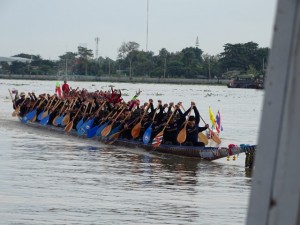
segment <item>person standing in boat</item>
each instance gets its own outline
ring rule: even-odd
[[[182,144],[184,145],[203,146],[205,146],[206,145],[202,142],[198,141],[198,133],[206,130],[207,128],[208,130],[209,125],[207,124],[206,123],[204,127],[200,127],[199,125],[200,119],[200,115],[198,110],[195,104],[196,103],[192,101],[191,103],[191,107],[185,112],[188,112],[189,113],[193,108],[195,116],[191,115],[188,119],[186,129],[186,141]]]
[[[64,85],[63,83],[62,88],[63,96],[68,96],[70,91],[70,88],[66,80],[64,80]]]

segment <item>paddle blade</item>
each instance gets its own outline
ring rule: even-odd
[[[112,125],[111,124],[107,126],[102,130],[101,135],[102,137],[106,137],[110,132],[112,128]]]
[[[221,140],[217,134],[215,132],[211,131],[211,136],[212,140],[216,142],[217,144],[221,144]]]
[[[40,112],[37,118],[39,121],[42,120],[42,116],[45,111],[41,111],[43,112]]]
[[[109,136],[106,141],[107,144],[111,144],[115,142],[119,137],[122,132],[123,131],[118,131],[120,132],[117,132]]]
[[[63,126],[67,125],[70,121],[70,115],[68,112],[68,114],[64,116],[60,124]]]
[[[143,136],[143,142],[144,144],[148,144],[150,141],[152,133],[152,125],[150,125],[144,133]]]
[[[45,111],[42,115],[40,120],[42,120],[48,115],[48,111],[49,110]]]
[[[183,144],[181,143],[185,142],[186,138],[186,128],[184,128],[186,127],[182,128],[180,132],[178,133],[177,137],[177,141],[179,144]]]
[[[157,147],[160,146],[161,143],[163,139],[163,131],[161,131],[161,132],[156,135],[156,136],[152,141],[152,145],[153,147]]]
[[[29,121],[34,122],[35,122],[37,118],[36,113],[35,116]]]
[[[99,125],[96,126],[92,128],[87,131],[87,138],[92,138],[96,135],[98,128],[99,130]]]
[[[36,115],[36,109],[28,113],[27,114],[26,116],[28,119],[29,120],[33,119]]]
[[[62,114],[56,121],[56,124],[59,125],[62,123],[63,118]],[[68,124],[68,123],[67,122],[67,124]]]
[[[107,122],[100,126],[96,132],[96,136],[101,136],[101,133],[105,127],[109,124],[109,121],[107,121]]]
[[[48,122],[50,117],[49,114],[47,116],[43,118],[40,122],[41,125],[46,125]]]
[[[59,117],[59,115],[58,115],[53,119],[52,124],[53,126],[57,126],[58,125],[57,121]]]
[[[201,132],[199,132],[198,135],[198,139],[199,141],[204,143],[206,145],[209,143],[208,138],[205,136],[207,135],[205,135]]]
[[[70,132],[72,130],[73,126],[73,121],[71,121],[71,122],[67,124],[67,126],[63,129],[67,132]]]
[[[83,118],[77,123],[76,128],[76,130],[80,130],[78,129],[83,125],[84,121]]]
[[[141,128],[141,122],[139,122],[139,123],[135,125],[133,129],[131,130],[131,134],[133,138],[137,138],[139,136]]]
[[[13,113],[12,111],[12,116],[15,117],[16,117],[18,113],[19,112],[15,111]]]

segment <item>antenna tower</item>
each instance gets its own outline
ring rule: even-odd
[[[96,45],[95,58],[98,59],[98,46],[100,39],[101,38],[97,37],[95,39]]]
[[[148,50],[148,31],[149,17],[149,0],[147,0],[147,20],[146,35],[146,53]]]

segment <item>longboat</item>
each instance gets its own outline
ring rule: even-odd
[[[211,161],[227,157],[238,155],[244,152],[246,156],[245,161],[245,168],[252,168],[254,162],[255,152],[257,148],[257,145],[251,145],[243,144],[239,145],[231,144],[227,147],[216,147],[188,146],[180,145],[162,144],[157,147],[153,147],[151,143],[145,145],[142,141],[134,140],[130,140],[122,138],[119,138],[113,142],[113,145],[126,147],[129,148],[139,148],[143,149],[147,151],[154,151],[165,154],[171,154],[180,156],[197,158],[209,161]],[[33,122],[29,121],[24,124],[26,127],[26,125],[40,129],[44,129],[60,133],[69,135],[80,138],[87,138],[86,134],[80,135],[73,129],[67,133],[65,132],[63,127],[59,126],[46,125],[42,125],[38,122]],[[97,137],[92,139],[101,142],[106,143],[103,138]],[[21,117],[18,118],[22,121]]]

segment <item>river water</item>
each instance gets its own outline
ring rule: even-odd
[[[0,138],[1,142],[0,161],[0,224],[10,225],[81,224],[171,224],[236,225],[245,224],[251,185],[251,172],[244,168],[244,154],[239,155],[236,160],[223,158],[212,162],[203,161],[196,159],[156,153],[138,149],[110,146],[94,141],[55,133],[21,124],[16,118],[11,116],[13,109],[8,89],[16,89],[20,91],[40,93],[54,93],[55,81],[0,80]],[[165,103],[182,101],[185,108],[189,107],[191,101],[195,101],[200,113],[205,121],[210,124],[208,109],[210,105],[214,113],[220,110],[224,130],[220,134],[222,145],[235,144],[257,144],[264,91],[248,89],[229,89],[223,86],[186,85],[140,84],[92,82],[69,82],[72,88],[85,88],[91,91],[99,89],[108,90],[110,84],[122,90],[124,100],[130,100],[138,89],[142,90],[140,101],[145,102],[151,97],[155,102],[160,99]]]

